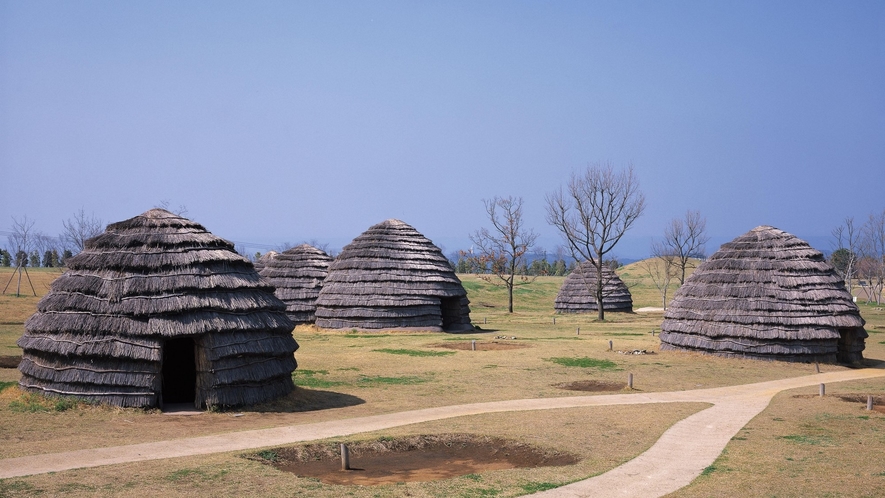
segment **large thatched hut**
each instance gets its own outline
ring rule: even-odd
[[[699,266],[676,293],[664,316],[660,337],[663,349],[693,350],[715,355],[791,361],[856,362],[861,360],[867,334],[858,309],[839,276],[821,253],[793,235],[769,226],[760,226],[721,246],[720,250]]]
[[[399,220],[390,219],[371,227],[345,247],[330,266],[328,275],[317,300],[316,325],[325,328],[387,329],[408,328],[431,330],[464,331],[472,329],[466,292],[441,250],[411,226]]]
[[[285,305],[273,295],[273,289],[263,282],[248,260],[237,254],[231,243],[209,233],[203,226],[161,209],[153,209],[133,218],[109,225],[104,233],[87,241],[84,251],[67,261],[68,270],[52,283],[50,292],[38,303],[38,311],[25,322],[25,333],[17,343],[23,348],[21,388],[52,395],[64,395],[125,407],[153,407],[168,403],[192,403],[197,407],[255,404],[287,393],[294,388],[290,374],[297,367],[293,354],[298,346],[291,334],[294,325],[285,314]]]
[[[328,272],[328,267],[333,259],[323,251],[308,244],[302,244],[283,252],[265,263],[259,274],[270,282],[275,288],[274,294],[286,304],[286,313],[295,324],[313,323],[315,319],[316,301]]]
[[[575,270],[566,277],[556,297],[554,305],[555,310],[560,313],[582,313],[599,311],[596,300],[597,278],[597,270],[591,261],[585,261],[578,265]],[[603,266],[602,272],[603,282],[603,311],[632,312],[632,297],[627,287],[615,272],[607,266]]]

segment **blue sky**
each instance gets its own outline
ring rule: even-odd
[[[647,210],[615,253],[623,258],[645,257],[650,237],[661,235],[666,222],[692,208],[702,211],[714,242],[708,251],[760,224],[774,225],[826,249],[829,231],[847,216],[863,217],[885,208],[885,8],[882,1],[648,2],[57,2],[0,0],[0,231],[8,230],[13,217],[29,216],[43,233],[60,233],[63,220],[82,208],[108,222],[124,220],[166,201],[173,207],[186,206],[188,216],[228,240],[270,245],[314,239],[339,248],[368,227],[387,218],[403,219],[450,252],[470,245],[466,235],[486,224],[482,200],[496,195],[524,197],[527,224],[541,234],[540,244],[552,251],[561,240],[544,219],[544,196],[566,182],[570,174],[597,162],[634,166],[647,199]]]

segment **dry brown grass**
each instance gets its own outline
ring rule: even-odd
[[[662,313],[608,313],[604,324],[587,315],[553,315],[553,301],[562,277],[545,277],[516,291],[516,313],[506,313],[506,293],[472,276],[463,276],[472,304],[474,322],[482,328],[476,334],[400,333],[365,334],[300,327],[293,333],[300,344],[296,381],[308,395],[245,411],[236,418],[233,413],[207,413],[194,417],[171,417],[155,411],[127,410],[81,405],[58,411],[52,403],[45,403],[49,411],[31,412],[10,408],[11,401],[30,406],[14,387],[0,393],[0,453],[4,457],[131,443],[346,418],[435,406],[483,401],[585,395],[590,393],[562,390],[554,385],[578,381],[623,382],[633,372],[636,391],[665,391],[740,384],[810,374],[812,365],[725,359],[685,353],[661,352],[651,355],[620,355],[616,350],[658,349],[658,339],[649,332],[659,326]],[[468,432],[520,439],[568,451],[575,447],[586,459],[573,468],[518,470],[501,478],[493,473],[432,483],[417,488],[411,484],[371,490],[347,489],[359,496],[510,496],[529,483],[562,483],[599,473],[643,451],[668,425],[698,409],[698,405],[696,406],[610,407],[474,416],[417,425],[361,436],[366,438],[403,434]],[[232,455],[214,455],[67,472],[0,481],[0,495],[22,496],[35,494],[130,495],[166,492],[182,495],[284,495],[294,488],[306,496],[340,496],[342,490],[286,475]],[[698,480],[686,493],[721,495],[752,480],[785,481],[794,472],[797,458],[766,467],[752,462],[775,441],[789,449],[802,444],[781,437],[802,433],[775,418],[801,425],[831,412],[827,400],[803,400],[782,395],[747,427],[772,418],[766,438],[762,426],[727,447],[725,463]],[[855,483],[846,489],[859,491],[868,480],[885,480],[872,469],[854,473],[855,459],[879,461],[879,450],[872,445],[841,443],[825,450],[834,470]],[[0,350],[19,352],[14,343],[36,305],[36,298],[16,298],[0,295],[0,327]],[[865,357],[885,360],[885,309],[860,305],[870,333]],[[456,350],[437,347],[441,342],[478,340],[487,341],[499,334],[530,348],[482,351]],[[639,281],[631,289],[636,307],[657,306],[657,291]],[[828,422],[827,430],[857,431],[862,427],[883,428],[880,414],[858,423]],[[550,358],[588,358],[595,367],[570,367],[554,362]],[[0,381],[18,380],[17,370],[0,368]],[[761,490],[761,494],[798,495],[785,485],[783,492]],[[46,270],[43,290],[56,274]],[[848,409],[845,402],[833,400],[834,407]],[[869,388],[883,389],[880,381],[871,381]],[[841,442],[843,435],[837,431],[828,436]],[[828,386],[828,393],[835,395],[841,387]],[[826,365],[824,372],[846,368]],[[331,404],[338,407],[313,410]]]

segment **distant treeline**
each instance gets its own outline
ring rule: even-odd
[[[561,257],[557,258],[552,261],[548,260],[545,255],[535,256],[529,261],[523,260],[517,266],[517,275],[540,276],[568,276],[578,265],[574,259]],[[467,274],[492,274],[491,263],[464,251],[460,251],[449,256],[449,261],[456,273]],[[621,265],[617,259],[605,260],[606,265],[617,270]]]
[[[48,267],[61,267],[65,266],[65,261],[73,255],[71,249],[64,249],[60,254],[56,248],[45,250],[42,254],[38,251],[34,250],[29,253],[22,251],[18,251],[14,256],[8,251],[4,249],[0,249],[0,267]]]

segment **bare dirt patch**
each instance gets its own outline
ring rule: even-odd
[[[340,443],[313,444],[267,450],[245,456],[250,459],[260,461],[301,477],[314,477],[327,484],[350,485],[378,485],[402,482],[418,482],[444,479],[492,470],[575,465],[580,459],[574,454],[536,447],[528,444],[502,438],[467,434],[414,435],[401,438],[382,438],[378,440],[348,443],[351,470],[341,470]]]
[[[532,347],[530,345],[526,344],[512,342],[490,341],[476,341],[476,351],[505,350],[520,349]],[[472,350],[473,346],[471,341],[452,341],[448,343],[440,343],[431,345],[431,347],[459,350]]]
[[[12,369],[17,368],[21,360],[21,356],[0,356],[0,368],[8,368]]]
[[[606,392],[623,390],[626,386],[626,384],[621,382],[615,382],[592,380],[582,380],[580,381],[566,382],[555,384],[551,386],[561,389],[576,391],[593,392]]]

